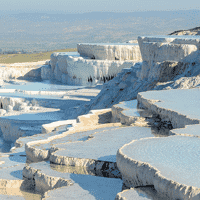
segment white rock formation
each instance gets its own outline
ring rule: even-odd
[[[28,179],[29,179],[29,182],[32,182],[32,188],[33,186],[36,191],[43,193],[49,190],[54,189],[65,186],[70,186],[72,185],[72,181],[67,179],[62,178],[50,175],[43,174],[45,173],[40,171],[42,170],[40,168],[39,170],[29,166],[25,166],[23,170],[23,176],[25,180]],[[45,166],[45,163],[44,164]]]
[[[117,43],[113,44],[105,43],[83,43],[81,44],[77,44],[77,49],[81,56],[85,56],[91,58],[91,59],[104,60],[131,60],[135,62],[139,62],[142,61],[141,56],[140,49],[138,44],[128,43]]]
[[[68,84],[91,85],[92,83],[95,84],[99,82],[103,82],[107,81],[111,79],[115,76],[124,68],[129,68],[135,64],[135,62],[143,61],[141,59],[140,49],[138,44],[124,44],[78,44],[77,47],[79,53],[75,52],[61,53],[56,52],[51,55],[51,59],[50,63],[51,67],[51,72],[49,67],[44,66],[42,69],[41,76],[43,80],[47,79],[49,76],[49,79],[55,79],[63,83]]]
[[[169,134],[172,135],[178,135],[187,136],[191,136],[200,137],[200,124],[197,124],[193,125],[187,125],[183,128],[179,128],[170,130]]]
[[[68,122],[69,126],[72,122],[73,123],[73,127],[69,128],[67,126],[67,131],[65,131],[61,130],[62,134],[58,134],[56,133],[60,133],[59,129],[57,132],[55,125],[58,124],[59,126],[60,122],[58,121],[57,123],[49,124],[43,126],[43,131],[48,131],[52,124],[55,128],[56,129],[49,133],[46,133],[44,137],[44,135],[38,135],[40,136],[34,138],[34,141],[27,142],[26,140],[18,140],[18,143],[26,143],[25,146],[26,154],[28,159],[32,161],[39,161],[48,160],[50,156],[53,151],[48,146],[48,149],[44,148],[43,149],[43,145],[49,146],[49,143],[53,141],[54,139],[56,143],[59,139],[61,140],[64,138],[68,139],[69,134],[78,133],[82,131],[87,131],[92,130],[95,128],[100,128],[114,126],[113,124],[104,124],[100,125],[99,123],[109,123],[105,119],[107,115],[109,116],[109,114],[110,110],[104,109],[106,110],[95,111],[91,111],[89,114],[77,117],[77,122],[79,123],[75,124],[73,120],[68,120],[64,123]],[[101,116],[101,115],[104,115],[103,120]],[[116,124],[115,126],[119,125],[120,124]]]
[[[51,66],[49,65],[43,65],[41,68],[41,79],[43,80],[47,80],[51,79]]]
[[[135,139],[146,137],[152,137],[150,128],[142,127],[109,127],[111,128],[96,129],[92,134],[91,131],[87,140],[78,141],[74,141],[70,143],[64,138],[62,138],[63,141],[61,145],[59,141],[52,146],[52,152],[49,159],[52,163],[60,164],[64,165],[81,166],[85,167],[91,170],[96,170],[96,174],[104,174],[106,173],[108,177],[121,177],[115,164],[116,160],[115,154],[118,148],[124,144]],[[43,145],[41,145],[40,149],[44,149]],[[127,137],[123,137],[124,134]]]
[[[200,88],[195,88],[197,89],[184,90],[186,89],[178,90],[173,90],[153,91],[143,92],[138,94],[137,98],[139,105],[139,107],[147,109],[153,113],[159,115],[162,119],[166,121],[170,121],[172,124],[173,128],[181,128],[185,126],[185,125],[194,124],[200,124],[200,119],[199,110],[200,106],[198,100],[200,96]],[[193,99],[191,102],[191,97],[193,97]],[[186,106],[187,104],[187,110],[186,108],[185,110]],[[190,102],[189,104],[187,103]]]
[[[56,168],[52,169],[49,163],[42,162],[38,163],[34,163],[27,166],[23,169],[23,175],[25,179],[29,179],[36,191],[46,192],[43,199],[49,200],[47,199],[58,198],[62,200],[66,199],[85,199],[83,200],[90,199],[106,199],[104,200],[114,199],[116,195],[121,189],[122,185],[122,181],[120,179],[106,178],[99,177],[95,176],[91,176],[73,173],[63,173],[56,170]],[[48,191],[52,189],[55,190]]]
[[[178,61],[176,62],[182,61],[191,54],[198,50],[197,49],[196,45],[177,44],[165,43],[161,43],[151,42],[143,42],[141,46],[141,50],[143,61],[148,61],[150,65],[153,62],[174,61]]]
[[[40,67],[42,66],[31,67],[21,66],[14,67],[16,66],[8,66],[2,65],[4,66],[0,66],[0,75],[3,80],[15,79],[20,78],[26,79],[35,78],[40,78],[41,76],[41,71]]]
[[[188,62],[194,62],[193,60],[198,58],[200,47],[200,38],[197,36],[190,36],[186,37],[180,36],[157,36],[159,37],[151,36],[146,37],[141,35],[138,39],[142,56],[143,61],[146,61],[150,67],[153,63],[167,61],[172,61],[181,62],[179,61]]]
[[[138,40],[140,46],[141,42],[154,42],[163,43],[180,44],[184,44],[193,45],[197,46],[197,47],[199,51],[200,44],[200,40],[199,36],[186,36],[186,37],[184,36],[170,35],[171,36],[167,35],[168,36],[162,35],[164,36],[140,36],[139,35]]]
[[[71,52],[67,53],[56,53],[52,54],[51,59],[52,57],[51,66],[51,70],[47,67],[43,67],[42,70],[42,79],[46,79],[49,75],[49,79],[54,78],[58,81],[67,84],[89,85],[107,81],[113,78],[124,68],[129,68],[135,64],[136,63],[132,60],[127,61],[103,60],[96,60],[85,58],[80,56],[75,52]]]
[[[132,100],[137,98],[138,91],[139,92],[150,90],[159,90],[166,89],[164,90],[175,89],[188,89],[198,87],[200,86],[200,76],[199,78],[200,71],[199,69],[200,65],[197,58],[195,58],[192,63],[176,62],[165,61],[160,63],[159,62],[149,65],[148,62],[137,63],[129,69],[124,69],[112,80],[105,84],[104,84],[103,88],[96,98],[92,100],[87,108],[82,108],[82,113],[88,112],[91,109],[95,109],[108,108],[115,104],[117,104],[122,101]]]
[[[110,80],[111,79],[119,73],[124,68],[129,68],[135,64],[133,61],[111,61],[97,60],[85,59],[82,57],[75,57],[69,56],[67,60],[67,66],[68,78],[69,76],[71,82],[78,82],[78,84],[82,84],[84,85],[90,83],[96,83]]]
[[[196,159],[197,154],[199,147],[200,138],[181,136],[170,136],[172,137],[153,138],[147,139],[143,139],[129,143],[120,148],[117,154],[117,165],[122,175],[125,184],[129,187],[141,186],[154,185],[155,190],[172,199],[180,199],[185,200],[187,199],[196,200],[200,198],[200,182],[195,178],[199,172],[198,173],[199,163]]]
[[[131,188],[129,189],[123,190],[122,192],[118,193],[115,199],[116,200],[147,200],[160,200],[162,199],[169,200],[169,199],[163,196],[157,192],[154,188],[146,186],[146,187]]]
[[[112,106],[112,118],[113,122],[121,122],[122,124],[129,125],[133,123],[138,125],[136,126],[139,126],[139,124],[142,126],[144,126],[148,124],[145,122],[145,118],[143,116],[145,115],[145,111],[141,109],[137,109],[137,100],[133,100],[131,101],[127,101],[121,102],[118,104]]]

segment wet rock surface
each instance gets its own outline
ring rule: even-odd
[[[34,163],[24,168],[23,172],[24,178],[28,178],[33,180],[33,187],[34,185],[37,191],[39,189],[45,192],[44,199],[50,199],[54,198],[67,199],[65,198],[74,199],[114,199],[116,195],[121,189],[122,185],[122,181],[120,179],[106,178],[99,177],[95,176],[83,175],[73,173],[69,173],[63,170],[62,172],[56,171],[56,168],[51,168],[52,164],[45,162],[39,163]],[[59,186],[66,186],[64,180],[70,183],[67,187],[63,187],[55,190],[47,191],[52,187],[56,188],[57,182],[54,181],[57,179],[62,181]]]

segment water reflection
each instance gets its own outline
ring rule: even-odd
[[[104,162],[104,164],[102,164],[101,163],[103,162],[99,161],[94,161],[94,165],[96,165],[100,164],[103,166],[97,170],[97,167],[91,169],[90,167],[76,166],[64,165],[60,165],[52,163],[50,163],[50,168],[58,172],[64,173],[77,174],[88,175],[101,177],[112,178],[120,178],[121,180],[121,174],[118,169],[115,163],[115,168],[113,169],[106,168],[107,165],[108,167],[108,162]]]
[[[40,194],[32,190],[27,189],[15,188],[0,188],[0,197],[4,197],[2,198],[6,199],[8,195],[10,199],[16,199],[14,198],[18,199],[15,197],[21,197],[20,199],[22,198],[26,200],[41,200],[42,196],[42,194]]]
[[[131,197],[134,192],[135,192],[139,195],[138,196],[145,198],[143,199],[158,200],[171,200],[168,197],[164,196],[163,195],[158,193],[154,188],[153,186],[146,186],[142,187],[132,188],[129,190],[124,191],[123,196],[124,197],[128,199],[132,199]]]
[[[58,83],[50,81],[51,80],[46,80],[41,82],[23,81],[19,81],[19,79],[16,83],[16,81],[11,81],[5,82],[5,84],[0,87],[3,89],[15,89],[19,90],[36,91],[60,91],[65,90],[63,91],[69,90],[80,89],[85,87],[83,86],[79,86],[65,85],[61,83],[58,84]]]

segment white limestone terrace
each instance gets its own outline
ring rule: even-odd
[[[112,171],[112,169],[116,161],[116,157],[115,155],[118,148],[129,141],[143,137],[154,137],[151,133],[151,129],[143,127],[127,127],[122,128],[118,128],[114,128],[112,129],[106,128],[98,133],[91,134],[88,140],[82,141],[67,142],[63,141],[63,143],[59,144],[54,144],[53,149],[57,150],[50,155],[50,161],[54,163],[68,165],[72,165],[79,166],[83,165],[91,169],[94,167],[94,161],[98,161],[101,171],[105,170],[104,167],[104,163],[108,163],[109,169],[112,173],[117,173]],[[115,171],[117,169],[113,169]]]
[[[149,138],[134,140],[128,144],[125,145],[118,150],[117,157],[117,165],[122,175],[124,183],[128,187],[144,186],[153,185],[157,192],[165,196],[170,199],[200,199],[200,183],[197,178],[199,171],[198,155],[199,149],[199,125],[200,121],[199,110],[199,101],[200,93],[199,88],[195,89],[188,89],[153,91],[143,92],[139,93],[137,99],[139,104],[139,108],[144,108],[156,115],[159,115],[163,121],[170,121],[174,128],[181,128],[171,130],[170,134],[175,136],[160,138]],[[122,198],[124,198],[123,193],[117,196]],[[126,106],[122,106],[122,108],[127,108]],[[126,198],[131,199],[129,195]]]
[[[129,200],[133,199],[138,200],[162,200],[160,199],[166,200],[170,200],[170,199],[163,195],[158,193],[153,187],[149,187],[148,186],[144,187],[140,187],[127,189],[122,191],[123,192],[118,193],[115,199],[116,200]]]
[[[145,61],[149,63],[149,65],[153,64],[153,62],[174,61],[181,62],[179,61],[190,62],[194,62],[195,57],[199,59],[198,57],[200,48],[200,37],[198,36],[173,36],[169,35],[171,36],[139,36],[138,39],[142,56],[143,61]]]
[[[178,87],[189,87],[187,88],[196,87],[200,84],[198,76],[199,72],[198,56],[195,57],[195,59],[188,63],[184,62],[167,62],[165,61],[161,63],[157,62],[150,66],[146,62],[134,64],[128,69],[123,69],[121,73],[115,78],[103,86],[104,88],[97,98],[92,101],[90,105],[86,104],[87,98],[89,100],[96,95],[89,96],[89,89],[84,92],[84,88],[78,88],[77,90],[69,91],[56,99],[50,101],[48,97],[47,108],[54,100],[55,104],[51,107],[59,109],[59,103],[64,100],[67,102],[67,108],[64,113],[66,116],[70,116],[75,120],[74,116],[86,112],[92,108],[101,108],[110,107],[114,104],[124,100],[130,100],[136,98],[138,92],[159,88],[160,89],[166,88],[165,89]],[[54,122],[47,125],[42,126],[43,133],[36,136],[25,137],[17,140],[16,145],[20,148],[13,148],[13,156],[16,161],[18,157],[22,157],[25,155],[24,146],[26,143],[26,152],[27,158],[33,159],[38,158],[41,160],[52,160],[54,162],[61,163],[70,162],[79,164],[81,159],[91,159],[100,160],[106,162],[116,162],[115,157],[117,149],[134,138],[138,140],[141,136],[139,134],[140,130],[145,133],[145,138],[149,132],[151,138],[150,128],[138,127],[120,127],[119,130],[126,129],[128,133],[127,137],[130,136],[129,129],[133,128],[137,133],[129,138],[125,138],[123,133],[124,143],[118,143],[114,144],[116,149],[114,151],[114,146],[110,151],[114,155],[107,155],[107,152],[104,152],[98,143],[97,139],[103,140],[102,136],[104,132],[93,134],[93,138],[89,137],[87,132],[84,136],[80,134],[79,138],[74,135],[74,141],[70,143],[68,141],[69,138],[68,134],[74,134],[77,132],[90,130],[96,128],[105,128],[105,134],[109,132],[108,136],[115,137],[114,133],[108,129],[108,125],[103,126],[99,126],[99,121],[100,117],[95,117],[94,114],[90,114],[77,118],[80,123],[65,121],[63,117],[60,122],[54,124]],[[60,67],[58,67],[58,59],[55,63],[54,73],[52,73],[52,66],[47,65],[41,69],[41,76],[48,78],[48,76],[56,75],[59,80],[68,80],[72,83],[80,83],[84,81],[77,79],[74,75],[71,79],[66,71],[66,59],[62,54],[60,57]],[[129,102],[131,103],[122,103],[121,105],[117,105],[117,114],[121,113],[128,118],[134,117],[127,109],[131,109],[135,112],[135,103]],[[82,145],[85,145],[89,143],[94,149],[98,147],[99,152],[88,150],[89,146],[86,146],[88,153],[84,155],[84,151],[81,152],[82,158],[80,158],[76,155],[76,150],[80,150]],[[168,116],[178,120],[178,116],[168,109],[168,111],[164,117]],[[76,55],[66,56],[70,59],[79,59],[79,56],[76,52]],[[67,151],[66,147],[74,148],[75,152],[69,152],[71,154],[67,155],[68,151]],[[184,120],[181,120],[186,124],[190,124],[193,120],[185,120],[183,115]],[[108,75],[107,69],[103,67],[100,71]],[[90,83],[95,78],[89,77],[85,79]],[[42,91],[31,91],[32,95],[35,92],[38,96],[40,92],[44,95]],[[193,142],[188,142],[186,140],[185,145],[193,146]],[[83,60],[85,67],[88,65],[87,58]],[[166,191],[167,186],[160,186],[163,190],[161,191]],[[97,61],[106,63],[100,60],[88,59],[93,62]],[[64,144],[59,143],[66,137],[67,138]],[[111,63],[119,63],[119,60],[112,60]],[[173,123],[178,127],[180,120]],[[98,166],[101,171],[103,165],[92,165],[94,166]],[[183,195],[178,197],[183,199],[188,197]],[[39,176],[45,179],[45,175],[40,176],[39,171],[38,172]],[[121,122],[123,117],[117,116]],[[139,169],[139,171],[144,168],[142,164]],[[73,124],[73,127],[69,128],[69,124]],[[180,155],[182,151],[179,146],[176,148],[180,149]],[[58,58],[59,54],[55,56],[55,60]],[[59,91],[54,91],[57,96]],[[109,168],[106,163],[104,168]],[[90,69],[98,69],[95,67],[91,67]],[[110,76],[114,75],[110,72],[108,72]],[[103,114],[102,118],[107,118],[104,114]],[[23,160],[20,165],[23,166],[24,162]],[[24,131],[28,127],[23,127]],[[111,139],[107,137],[107,142]],[[180,191],[176,193],[182,195]],[[46,94],[50,91],[44,91]],[[193,122],[196,123],[196,117]],[[73,158],[68,159],[70,155]],[[177,187],[177,181],[174,186]],[[145,177],[148,178],[147,172]],[[191,54],[183,54],[187,56]],[[95,74],[93,70],[91,74]],[[183,80],[183,84],[179,83]],[[110,114],[106,114],[106,116],[110,116]],[[104,149],[108,149],[107,145]],[[61,156],[62,152],[66,152]],[[123,165],[123,161],[119,163]],[[53,176],[51,180],[55,180]],[[156,183],[152,184],[156,187]],[[197,54],[190,53],[193,55],[197,55]],[[65,108],[64,103],[62,108]],[[182,137],[180,136],[172,136],[175,137]],[[105,121],[110,122],[108,119]],[[84,162],[80,164],[83,165],[84,165]],[[109,81],[109,76],[107,76],[107,77]],[[92,91],[95,88],[91,88]],[[19,93],[21,92],[17,91],[15,92]],[[113,127],[113,124],[109,125]],[[154,139],[148,139],[152,141]],[[123,170],[121,170],[123,176]],[[118,111],[122,109],[123,111]],[[87,93],[87,95],[83,95]],[[151,158],[157,157],[155,156]],[[168,192],[170,196],[170,192]]]
[[[26,154],[27,156],[35,154],[36,155],[41,156],[43,150],[43,155],[52,145],[55,150],[50,151],[50,161],[51,159],[51,155],[55,156],[53,162],[57,161],[61,164],[68,164],[64,162],[74,165],[81,167],[74,170],[68,167],[65,170],[65,167],[57,165],[53,166],[45,163],[31,164],[25,167],[23,171],[24,179],[28,178],[33,180],[33,185],[38,189],[44,192],[47,190],[63,186],[67,180],[75,176],[78,177],[75,173],[103,176],[108,176],[112,168],[116,171],[113,164],[109,166],[109,161],[114,161],[117,145],[122,146],[117,142],[127,143],[124,140],[132,140],[131,137],[137,138],[146,137],[152,137],[150,128],[134,127],[126,127],[122,128],[106,127],[110,124],[105,124],[105,127],[91,131],[81,132],[77,130],[82,127],[90,130],[90,127],[85,123],[83,127],[84,120],[93,129],[101,126],[95,126],[95,114],[85,115],[80,117],[80,123],[74,124],[72,128],[69,128],[68,133],[63,133],[59,135],[50,133],[48,138],[41,135],[37,143],[35,138],[32,143],[30,142],[26,144]],[[92,198],[97,198],[103,195],[102,199],[114,199],[117,192],[113,196],[112,181],[119,182],[120,186],[118,191],[121,191],[121,187],[122,185],[121,180],[113,179],[100,179],[100,177],[93,177],[84,175],[81,182],[77,179],[76,183],[68,187],[64,187],[54,190],[46,192],[44,199],[50,199],[57,196],[62,199],[67,197],[72,198],[72,197],[84,199]],[[72,148],[67,148],[69,144],[74,145],[79,145],[75,151],[80,150],[86,155],[82,158],[76,156],[70,160],[70,158],[68,158],[66,153],[64,157],[60,163],[59,158],[56,160],[57,155],[52,152],[58,153],[64,149],[59,149],[60,145],[69,150]],[[113,133],[115,141],[112,140],[113,144],[109,151],[104,149],[101,154],[102,145],[109,147],[110,145],[102,144],[106,137],[110,138]],[[80,143],[84,143],[95,139],[97,141],[95,145],[95,141],[91,145],[85,144],[90,150],[89,152],[85,152],[86,149]],[[87,158],[92,156],[94,159],[95,154],[103,156],[98,162],[91,162],[92,160]],[[116,140],[115,136],[121,133],[117,133],[118,129],[123,134],[124,141]],[[100,192],[101,190],[102,181],[107,188],[104,193]],[[97,149],[96,146],[102,139],[101,147]],[[114,155],[104,157],[105,153],[112,154],[112,150]],[[84,182],[91,181],[87,183],[88,187],[82,185],[82,181]],[[70,129],[73,129],[74,126],[75,130],[70,135]],[[90,169],[82,169],[81,166],[86,166]],[[62,179],[62,183],[57,184],[57,181]],[[87,190],[91,191],[96,191],[95,193],[88,193]],[[124,137],[124,131],[127,130],[126,137]],[[59,172],[65,172],[65,174],[57,173]],[[36,151],[40,152],[40,155],[36,153]],[[95,113],[100,113],[103,111],[99,111]],[[90,155],[94,149],[93,155]],[[91,172],[93,167],[96,167],[92,170],[95,172]],[[73,173],[69,176],[67,173]],[[94,120],[90,122],[90,118]],[[41,140],[43,136],[45,139]],[[104,161],[102,164],[100,160]],[[95,183],[92,182],[94,178]],[[19,139],[18,142],[23,140]],[[74,192],[78,190],[80,192]]]
[[[26,157],[24,153],[19,151],[20,152],[14,153],[10,153],[2,154],[1,152],[0,159],[0,171],[1,175],[0,184],[1,184],[0,197],[2,199],[31,199],[40,200],[41,198],[41,194],[34,194],[33,195],[34,191],[30,192],[25,192],[24,189],[29,183],[23,181],[23,177],[22,170],[24,168],[26,161]]]
[[[118,177],[117,169],[115,163],[115,155],[118,148],[122,145],[130,141],[134,138],[149,137],[154,137],[151,133],[151,129],[142,127],[131,127],[127,128],[119,127],[114,127],[121,124],[105,124],[102,129],[101,126],[92,125],[88,115],[85,116],[81,116],[81,121],[86,120],[86,118],[90,125],[87,128],[86,124],[83,126],[83,122],[75,124],[65,133],[55,136],[46,136],[46,139],[40,139],[34,142],[28,142],[26,145],[26,154],[28,159],[33,161],[44,160],[49,160],[54,163],[68,165],[73,165],[77,166],[86,167],[86,171],[89,173],[94,172],[100,176],[105,176],[102,174],[106,174],[110,177]],[[95,115],[90,113],[91,117],[90,118],[94,120]],[[86,131],[86,129],[90,129],[90,127],[96,130],[90,131]],[[126,138],[121,136],[126,132]],[[106,113],[101,116],[104,118]],[[79,128],[81,127],[85,128],[84,130]],[[100,119],[101,117],[100,113],[99,115]],[[82,130],[84,132],[79,132]],[[112,139],[110,142],[110,137]],[[104,147],[102,150],[102,145]],[[107,165],[107,168],[104,166]]]
[[[137,106],[137,100],[130,100],[132,101],[127,101],[121,102],[118,104],[112,106],[112,121],[115,122],[120,122],[123,124],[130,125],[134,123],[135,125],[136,123],[138,127],[140,125],[143,126],[147,126],[147,122],[145,121],[145,117],[148,117],[152,115],[145,110],[143,109],[138,109]]]
[[[63,133],[63,131],[66,131],[68,127],[66,127],[66,125],[74,124],[77,123],[72,120],[67,120],[64,122],[63,120],[62,122],[54,123],[54,128],[56,129],[50,132],[51,133],[32,135],[33,136],[19,138],[16,142],[15,147],[11,149],[11,152],[7,153],[1,153],[0,162],[1,166],[0,170],[2,175],[0,181],[2,189],[10,191],[9,190],[11,187],[13,192],[4,192],[5,196],[3,194],[3,198],[7,198],[6,194],[9,194],[13,197],[10,197],[14,199],[21,198],[19,199],[24,199],[25,197],[24,192],[19,188],[24,188],[26,189],[30,187],[31,187],[31,181],[26,179],[22,181],[22,170],[25,165],[25,163],[27,159],[27,155],[24,150],[24,145],[33,142],[35,145],[37,141],[41,142],[41,140],[46,140],[49,138],[47,137],[52,137],[52,140],[60,137]],[[80,117],[79,122],[80,129],[93,129],[94,127],[95,122],[95,118],[99,119],[98,114],[93,114],[89,114],[89,115],[85,117],[88,120],[90,115],[91,115],[94,124],[93,124],[89,122],[91,126],[87,126],[87,122],[86,125],[84,119],[84,117]],[[41,199],[41,195],[36,195],[31,193],[27,193],[30,195],[25,199],[31,199],[31,197],[38,200]],[[116,183],[116,182],[119,182],[120,190],[121,188],[121,180],[112,180]],[[16,193],[14,193],[13,189],[16,189]],[[60,187],[58,183],[56,187]],[[114,197],[116,194],[119,190],[115,193]],[[63,126],[65,123],[65,127],[63,127]],[[101,120],[105,121],[105,119]],[[98,178],[97,179],[94,178],[96,181]],[[63,183],[62,181],[59,183]],[[102,111],[99,112],[102,113]],[[55,177],[52,178],[55,179]],[[108,181],[110,184],[109,180]],[[22,196],[24,197],[19,197]]]
[[[195,137],[179,136],[171,136],[163,138],[143,139],[129,143],[120,148],[117,154],[117,165],[119,169],[122,174],[125,184],[130,187],[150,185],[154,185],[154,188],[160,193],[167,196],[171,199],[200,199],[200,183],[197,178],[199,173],[199,164],[198,159],[199,145],[200,139]]]
[[[24,152],[24,145],[26,144],[31,146],[30,142],[31,143],[36,144],[36,143],[40,144],[44,140],[49,140],[58,139],[63,137],[62,135],[67,133],[63,133],[64,129],[60,130],[59,126],[65,122],[59,123],[58,121],[57,127],[54,123],[55,130],[49,133],[45,134],[41,134],[35,135],[28,137],[19,138],[16,142],[16,148],[12,148],[12,153],[3,154],[1,158],[1,166],[6,166],[0,170],[6,175],[7,166],[10,165],[10,170],[9,172],[13,175],[8,177],[8,179],[1,179],[1,184],[4,184],[6,189],[9,189],[11,182],[19,191],[15,194],[11,194],[13,199],[17,199],[16,195],[20,196],[24,196],[18,187],[32,187],[32,183],[31,179],[26,179],[22,180],[22,169],[26,160],[26,159],[29,154]],[[107,195],[110,199],[110,196],[115,197],[117,193],[121,190],[122,182],[120,179],[116,180],[116,179],[110,180],[112,179],[102,179],[97,177],[83,176],[83,175],[78,183],[85,185],[85,182],[90,181],[87,188],[90,192],[93,188],[98,191],[92,194],[94,196],[98,195],[102,195],[105,193],[100,192],[99,187],[104,183],[103,185],[107,185]],[[52,170],[50,178],[48,173],[41,176],[41,174],[37,168],[39,178],[34,178],[34,181],[37,181],[37,185],[41,192],[47,191],[47,189],[53,189],[54,186],[59,187],[68,182],[69,180],[63,181],[61,172],[56,179],[56,172]],[[79,117],[79,123],[75,124],[72,120],[66,120],[65,125],[74,123],[73,127],[77,126],[76,127],[81,130],[78,131],[85,130],[91,130],[95,127],[99,120],[104,121],[106,116],[102,118],[99,114],[103,111],[95,112],[86,116]],[[80,190],[78,194],[85,196],[86,195],[90,197],[90,194],[84,191],[85,187],[82,189],[76,184],[73,185],[76,186],[68,191],[75,191],[78,189]],[[112,194],[111,190],[112,190],[113,186],[108,188],[109,184],[111,186],[112,182],[115,186]],[[98,126],[101,127],[112,126],[112,124],[109,125],[103,124]],[[47,172],[43,167],[43,162],[40,166]],[[73,176],[73,174],[66,175],[69,177]],[[13,176],[18,175],[15,182],[15,178]],[[14,168],[16,168],[16,173],[13,172]],[[52,191],[52,196],[55,192],[57,191]],[[93,184],[95,181],[98,186]],[[50,166],[48,163],[48,167],[50,171]],[[72,192],[68,195],[74,195]],[[93,121],[87,120],[91,118]],[[36,177],[35,172],[33,177]],[[116,184],[119,186],[116,189]],[[59,190],[56,194],[57,195],[59,194]],[[33,194],[33,198],[36,198]],[[2,196],[5,198],[8,196]],[[23,199],[23,197],[18,197]],[[73,137],[73,134],[70,136]],[[105,187],[102,188],[105,190]],[[39,196],[37,199],[40,199]],[[15,167],[18,166],[18,168]]]
[[[198,46],[198,50],[199,49],[200,41],[200,36],[196,35],[186,35],[188,36],[182,35],[157,35],[155,36],[139,36],[138,38],[138,42],[155,42],[164,43],[181,44],[189,44]]]
[[[36,79],[41,78],[41,68],[44,64],[45,65],[49,63],[45,61],[41,61],[37,62],[27,62],[23,63],[5,64],[1,63],[0,66],[0,72],[1,80],[18,79]]]
[[[13,142],[20,137],[29,136],[36,134],[41,133],[42,129],[42,125],[51,123],[59,120],[64,122],[52,126],[53,130],[57,126],[61,126],[65,124],[64,120],[71,118],[76,118],[79,112],[78,109],[80,105],[83,105],[87,102],[92,98],[97,95],[100,90],[97,88],[87,88],[79,86],[69,86],[54,84],[47,82],[39,82],[17,81],[11,81],[5,82],[2,86],[3,89],[0,89],[0,112],[1,114],[0,125],[4,141],[9,141]],[[66,107],[70,107],[67,110]]]
[[[80,43],[82,44],[77,44],[77,51],[81,54],[79,55],[88,57],[92,59],[103,60],[131,60],[137,62],[142,61],[141,56],[140,49],[138,44],[130,43]]]
[[[137,98],[139,105],[140,108],[144,108],[147,109],[153,113],[158,114],[159,114],[162,119],[166,121],[170,121],[172,124],[173,128],[181,128],[185,127],[185,125],[195,124],[199,124],[200,122],[200,104],[199,100],[200,96],[200,91],[199,87],[194,89],[176,89],[172,90],[154,91],[142,92],[138,94]]]
[[[104,83],[110,80],[116,76],[124,68],[129,68],[141,59],[136,60],[138,61],[128,60],[98,60],[90,59],[86,57],[79,56],[79,54],[74,52],[69,52],[65,53],[53,53],[51,56],[50,66],[46,66],[42,67],[41,72],[41,77],[43,80],[50,79],[54,79],[61,82],[66,84],[81,85],[87,85],[89,86],[104,82]]]
[[[200,126],[199,124],[196,124],[192,125],[187,125],[183,128],[174,129],[170,130],[170,133],[168,134],[173,135],[178,135],[187,136],[191,136],[200,137]]]
[[[114,199],[117,193],[121,191],[122,186],[122,182],[120,179],[106,178],[98,177],[94,176],[84,175],[74,173],[60,172],[55,170],[49,162],[42,162],[38,163],[33,163],[25,167],[23,171],[23,175],[25,179],[29,178],[30,182],[32,179],[32,186],[37,190],[44,192],[46,192],[43,199],[55,199],[53,198],[59,199],[100,199]]]
[[[42,83],[36,83],[24,81],[14,81],[4,81],[1,91],[1,119],[0,125],[4,136],[4,141],[1,141],[1,148],[2,144],[6,144],[5,139],[13,142],[18,138],[19,138],[10,152],[5,153],[1,152],[0,155],[0,168],[1,178],[0,183],[2,188],[0,192],[2,199],[7,199],[8,197],[14,199],[41,199],[41,195],[30,193],[25,192],[21,190],[24,187],[29,185],[29,182],[23,181],[22,178],[22,171],[25,165],[27,159],[25,151],[25,143],[45,139],[49,136],[54,136],[61,133],[77,120],[66,120],[67,118],[74,117],[79,114],[77,110],[79,106],[82,106],[92,98],[99,93],[99,88],[88,88],[58,85],[49,85]],[[48,134],[39,134],[44,130],[49,130],[44,132],[47,133],[51,128],[51,132]],[[30,91],[27,91],[28,87]],[[41,126],[45,124],[45,127]],[[50,91],[52,89],[55,91]],[[45,90],[47,91],[40,91]]]
[[[50,159],[49,158],[51,152],[49,148],[42,148],[41,150],[40,146],[44,145],[45,146],[50,146],[54,144],[54,140],[56,144],[56,142],[65,138],[66,136],[66,140],[74,137],[73,136],[68,134],[73,134],[77,132],[78,137],[75,135],[76,140],[82,139],[81,138],[81,134],[79,132],[83,131],[92,130],[97,128],[115,126],[112,124],[98,124],[101,123],[108,123],[110,119],[110,111],[106,110],[101,110],[99,111],[94,111],[90,113],[87,115],[79,116],[77,120],[73,120],[59,121],[48,124],[43,125],[42,128],[42,132],[46,134],[44,134],[36,136],[32,136],[33,140],[27,141],[27,139],[26,138],[17,140],[17,143],[19,146],[24,145],[26,150],[27,158],[32,161],[38,161]],[[69,124],[74,125],[70,128]],[[62,125],[60,123],[61,121]],[[87,134],[86,137],[87,139]]]
[[[147,62],[137,63],[132,67],[128,69],[124,69],[113,79],[104,85],[100,93],[90,102],[88,107],[82,109],[82,113],[87,113],[91,109],[98,109],[109,108],[116,104],[120,102],[125,101],[136,99],[139,92],[150,90],[158,90],[183,89],[188,89],[198,87],[200,86],[200,80],[199,76],[200,72],[200,64],[198,60],[198,56],[196,56],[192,62],[178,62],[170,61],[156,62],[152,65]]]

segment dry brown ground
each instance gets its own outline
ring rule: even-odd
[[[53,51],[39,53],[27,54],[11,54],[3,55],[5,54],[0,55],[0,63],[7,64],[17,63],[30,62],[36,62],[40,61],[49,60],[52,53],[55,52],[70,52],[77,51],[75,47],[74,49],[61,49]]]

